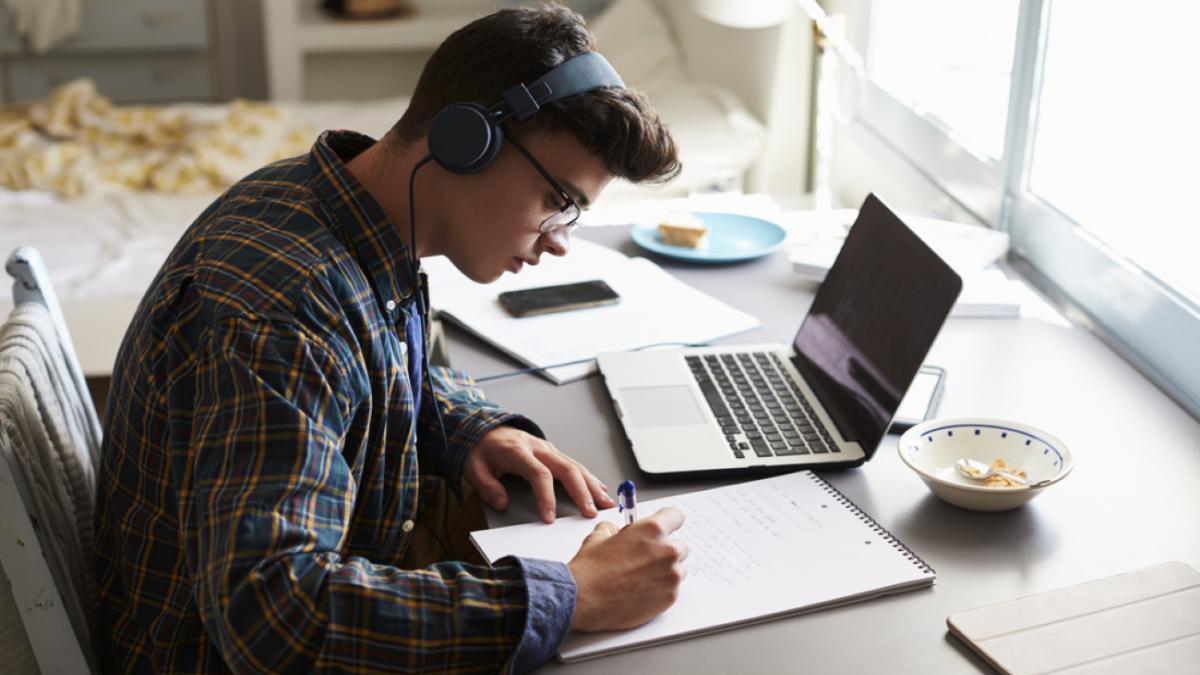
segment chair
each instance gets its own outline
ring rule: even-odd
[[[92,523],[95,492],[95,473],[102,431],[57,300],[37,250],[22,246],[7,259],[6,270],[14,279],[14,310],[0,327],[0,640],[5,672],[77,673],[98,672],[90,640],[97,594],[94,576]]]

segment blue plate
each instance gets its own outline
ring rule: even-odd
[[[776,250],[783,244],[786,234],[785,230],[779,225],[762,219],[738,214],[710,212],[693,213],[708,227],[707,244],[699,248],[692,248],[668,245],[662,242],[657,231],[657,226],[632,226],[631,233],[634,242],[646,250],[670,257],[704,263],[722,263],[754,259],[768,254]]]

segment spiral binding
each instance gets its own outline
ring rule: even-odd
[[[844,506],[894,548],[902,553],[909,560],[924,573],[936,575],[934,568],[927,563],[885,528],[880,525],[849,498],[834,486],[812,472],[808,472],[809,477],[837,501]]]

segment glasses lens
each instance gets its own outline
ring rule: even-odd
[[[575,227],[580,216],[580,210],[577,204],[572,201],[566,207],[546,218],[540,225],[539,230],[543,233],[545,233],[564,228],[571,229]]]

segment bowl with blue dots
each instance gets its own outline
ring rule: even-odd
[[[901,460],[914,471],[936,496],[953,505],[977,511],[1001,511],[1020,507],[1065,478],[1073,468],[1073,457],[1063,442],[1045,431],[1029,425],[1000,419],[961,417],[929,420],[912,427],[901,436],[897,447]],[[955,468],[961,458],[975,459],[989,466],[1001,464],[1009,471],[1024,476],[1029,484],[996,486],[965,476]]]

